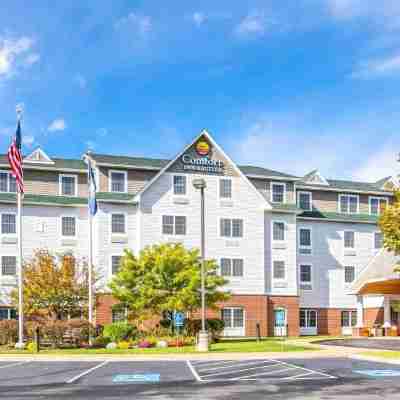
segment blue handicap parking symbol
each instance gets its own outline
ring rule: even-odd
[[[387,369],[389,370],[354,370],[353,372],[360,374],[363,374],[372,377],[396,377],[400,376],[400,370],[393,370]]]
[[[129,374],[131,375],[123,374],[118,374],[120,375],[115,375],[112,380],[115,383],[130,383],[149,382],[159,382],[160,380],[160,374]]]
[[[183,313],[179,312],[175,312],[174,315],[174,324],[176,327],[180,327],[184,325],[184,320],[185,318]]]

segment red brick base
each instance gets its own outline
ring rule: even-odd
[[[384,320],[384,309],[382,308],[365,308],[363,311],[364,327],[372,328],[375,325],[382,325]]]
[[[99,294],[96,298],[96,313],[95,311],[96,323],[98,325],[103,325],[107,324],[112,323],[112,307],[119,302],[110,294]]]
[[[269,327],[268,332],[268,336],[274,336],[274,309],[280,308],[284,308],[286,310],[286,314],[288,330],[288,336],[299,336],[299,297],[295,296],[268,296],[268,325]]]

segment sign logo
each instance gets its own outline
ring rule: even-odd
[[[210,151],[210,146],[205,140],[202,140],[198,141],[195,148],[198,155],[203,156],[203,157],[208,155]]]

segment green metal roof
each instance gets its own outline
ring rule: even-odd
[[[47,163],[26,163],[23,168],[28,168],[30,167],[46,169],[50,170],[54,169],[55,170],[86,170],[87,167],[83,160],[77,159],[52,158],[53,164]],[[0,155],[0,165],[9,165],[8,161],[7,156],[3,154],[4,155]]]
[[[377,216],[366,214],[344,214],[332,212],[324,212],[315,210],[313,211],[306,211],[297,216],[300,218],[306,218],[332,221],[343,222],[348,222],[355,223],[353,222],[366,223],[370,223],[377,224],[379,217]]]
[[[91,153],[91,157],[99,164],[124,165],[122,166],[130,167],[159,169],[160,170],[168,164],[169,160],[163,159],[150,158],[138,157],[120,156]]]
[[[297,213],[302,211],[302,210],[298,208],[296,204],[292,203],[283,203],[285,204],[279,203],[271,203],[274,212],[286,212]]]

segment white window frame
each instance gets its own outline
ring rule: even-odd
[[[353,328],[356,326],[352,324],[352,317],[353,313],[356,313],[356,317],[357,315],[357,310],[352,310],[354,309],[349,310],[343,309],[339,312],[341,312],[341,328]],[[347,312],[349,313],[349,317],[348,322],[349,320],[349,325],[342,325],[343,320],[342,318],[342,314],[343,312]],[[357,322],[357,317],[356,319]]]
[[[17,235],[18,230],[17,225],[17,213],[13,212],[5,212],[0,214],[0,234],[1,236],[12,237],[16,237]],[[8,214],[13,215],[15,216],[16,224],[16,233],[14,234],[6,233],[2,233],[2,226],[1,228],[2,216],[4,214]]]
[[[383,233],[380,231],[374,231],[373,234],[372,238],[373,242],[373,246],[372,246],[375,251],[379,251],[379,250],[383,249]],[[374,245],[376,244],[375,235],[378,234],[382,235],[382,247],[380,248],[378,248]]]
[[[287,225],[286,221],[280,220],[272,220],[271,223],[271,234],[272,242],[275,243],[286,243],[287,241]],[[275,240],[273,236],[273,231],[275,222],[276,223],[282,223],[284,226],[284,239],[282,240]]]
[[[305,289],[308,290],[312,290],[313,288],[313,265],[310,263],[301,263],[300,262],[298,272],[299,270],[299,284],[302,285],[310,285],[311,287],[311,289]],[[311,279],[309,282],[301,280],[301,267],[304,266],[310,266],[310,271]],[[302,290],[304,290],[303,288]]]
[[[344,265],[343,268],[343,282],[345,286],[349,286],[353,284],[357,277],[356,276],[356,267],[353,265]],[[353,281],[349,282],[346,282],[346,267],[351,268],[353,268],[354,273],[354,277]]]
[[[160,224],[161,228],[161,235],[163,236],[172,237],[170,236],[186,237],[188,233],[188,216],[185,214],[179,213],[178,215],[165,213],[167,214],[161,214]],[[164,216],[168,216],[173,217],[173,233],[169,234],[163,232],[163,218]],[[175,218],[177,217],[185,217],[185,234],[176,234],[176,225]]]
[[[386,202],[386,207],[388,206],[389,202],[387,197],[371,196],[369,196],[369,213],[370,215],[374,215],[379,216],[381,213],[380,207],[378,207],[378,213],[376,214],[372,214],[372,208],[371,204],[372,200],[378,200],[379,202],[383,200],[384,201]]]
[[[10,181],[12,174],[10,170],[0,170],[0,173],[6,173],[7,175],[7,191],[5,192],[1,192],[0,190],[0,193],[17,193],[15,192],[11,192],[10,189]]]
[[[313,209],[313,203],[312,192],[310,191],[298,191],[297,194],[297,204],[298,208],[299,208],[304,211],[312,211]],[[308,194],[310,197],[310,208],[306,210],[307,209],[304,209],[300,208],[300,195],[303,194]]]
[[[229,280],[239,280],[244,278],[245,276],[245,259],[244,257],[226,256],[221,256],[218,260],[219,271],[219,275],[223,276],[224,277],[229,278]],[[240,276],[234,276],[233,273],[233,261],[234,259],[238,259],[242,260],[243,266],[243,274]],[[222,259],[229,259],[231,264],[231,275],[222,275],[221,268]]]
[[[232,310],[231,313],[231,325],[233,325],[233,323],[234,317],[233,319],[234,314],[233,310],[239,309],[242,310],[243,320],[243,326],[241,327],[236,327],[232,326],[224,328],[226,329],[243,329],[243,332],[246,332],[246,311],[244,307],[238,306],[229,306],[225,307],[222,307],[221,310],[221,320],[222,318],[222,310],[224,309],[228,309]]]
[[[77,197],[78,195],[78,176],[73,174],[59,174],[59,195],[62,196]],[[75,190],[74,188],[75,193],[76,194],[72,195],[63,194],[62,189],[62,180],[64,177],[69,178],[74,178],[75,184],[74,183]]]
[[[114,273],[113,275],[112,264],[112,259],[113,257],[117,257],[117,256],[122,258],[123,256],[123,254],[119,253],[112,253],[111,255],[110,253],[109,260],[109,276],[112,277],[116,275]]]
[[[338,201],[338,212],[341,214],[351,215],[354,214],[359,214],[360,210],[360,202],[359,195],[357,194],[351,194],[341,193],[343,194],[339,194]],[[357,198],[357,209],[356,213],[354,213],[350,212],[350,200],[349,200],[347,205],[348,211],[346,212],[341,211],[341,201],[342,197],[352,197]]]
[[[76,239],[78,235],[78,220],[77,216],[70,214],[64,214],[60,216],[60,223],[59,221],[60,229],[60,235],[62,239]],[[75,219],[75,235],[73,236],[65,236],[63,235],[62,222],[63,218],[67,218],[66,217]]]
[[[275,282],[286,282],[288,277],[287,276],[287,264],[285,260],[281,259],[273,259],[272,262],[272,281]],[[274,263],[277,262],[283,262],[284,264],[284,278],[275,278],[274,269]]]
[[[355,250],[356,248],[356,232],[354,230],[350,230],[348,229],[343,231],[343,239],[342,237],[343,243],[343,249],[346,250]],[[354,240],[353,247],[346,247],[345,244],[345,233],[347,232],[352,232],[353,234]]]
[[[110,169],[108,172],[109,186],[109,192],[114,193],[128,193],[128,172],[124,170],[114,170]],[[112,188],[112,173],[119,173],[124,174],[124,191],[113,191]]]
[[[231,240],[229,239],[236,240],[242,240],[245,236],[245,219],[243,218],[223,217],[219,217],[218,222],[219,237],[223,239],[224,239]],[[224,220],[222,219],[227,219],[231,221],[231,235],[229,236],[224,236],[222,235],[221,224],[221,220]],[[242,236],[234,236],[232,235],[233,231],[233,225],[232,221],[235,220],[241,220],[242,222]]]
[[[307,256],[312,255],[313,249],[313,231],[311,226],[300,226],[302,227],[298,227],[298,248],[299,250],[302,249],[310,250],[310,253],[304,254],[300,253],[303,255]],[[300,231],[303,230],[309,230],[310,232],[310,237],[311,245],[309,246],[301,245],[300,240]]]
[[[110,236],[127,235],[128,229],[128,213],[126,212],[120,212],[114,211],[109,214],[109,222],[110,232]],[[112,216],[114,215],[124,215],[125,227],[124,225],[125,231],[124,233],[116,233],[112,232]]]
[[[18,275],[18,258],[16,254],[6,253],[0,255],[0,277],[9,278],[17,277]],[[3,269],[2,258],[4,257],[15,257],[16,261],[16,274],[14,275],[3,275]]]
[[[271,181],[270,186],[270,199],[272,203],[281,204],[285,204],[287,199],[287,192],[286,183],[284,182],[275,182]],[[283,193],[283,202],[281,203],[277,203],[273,201],[273,187],[276,186],[280,186],[284,188]]]
[[[233,197],[234,190],[233,179],[229,177],[220,177],[218,181],[218,196],[219,200],[224,200],[228,201],[233,199],[234,195]],[[231,197],[221,197],[221,181],[223,180],[229,180],[231,183]]]
[[[175,196],[180,196],[178,197],[184,196],[188,196],[189,186],[190,188],[189,176],[186,174],[174,173],[171,178],[172,180],[172,194]],[[185,185],[185,189],[186,189],[184,194],[175,193],[174,178],[176,176],[180,176],[184,177],[186,181]]]
[[[318,309],[310,308],[300,308],[299,311],[299,328],[302,329],[318,329]],[[315,314],[316,326],[314,327],[309,326],[309,319],[310,321],[309,314],[311,312],[315,312]],[[300,324],[300,312],[303,311],[305,312],[305,325],[307,326],[302,327]]]

